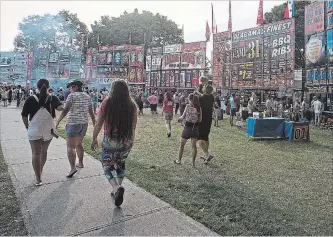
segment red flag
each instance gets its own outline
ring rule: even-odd
[[[289,15],[289,8],[287,3],[286,8],[284,14],[284,18],[290,18]]]
[[[229,35],[231,38],[232,32],[232,22],[231,7],[231,0],[229,0],[229,16],[228,27]]]
[[[257,21],[257,25],[259,26],[263,25],[263,0],[260,0],[258,12]]]
[[[209,26],[208,21],[206,21],[206,32],[205,37],[206,35],[206,40],[207,42],[210,41],[210,34],[211,34]]]

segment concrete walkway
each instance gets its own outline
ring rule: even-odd
[[[33,186],[34,174],[31,162],[31,150],[21,118],[19,109],[1,107],[0,112],[0,133],[1,145],[4,156],[8,165],[17,194],[21,202],[23,215],[30,235],[99,235],[106,236],[110,235],[123,236],[137,235],[148,236],[160,236],[173,235],[198,236],[217,235],[199,223],[170,207],[171,206],[140,188],[128,180],[124,180],[125,196],[123,205],[119,208],[115,207],[110,195],[110,186],[104,176],[100,162],[85,154],[85,168],[81,170],[71,180],[65,177],[70,169],[66,154],[65,140],[61,138],[53,140],[50,146],[47,160],[42,178],[44,185],[40,187]]]

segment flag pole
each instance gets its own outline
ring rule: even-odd
[[[232,29],[232,22],[231,5],[231,0],[229,0],[229,15],[228,28],[230,40],[230,50],[231,50],[229,62],[229,88],[233,89],[232,88],[232,65],[233,61],[232,59],[233,55],[232,48],[233,44]]]

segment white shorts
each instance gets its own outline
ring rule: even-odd
[[[53,136],[50,129],[46,129],[42,127],[36,128],[37,129],[29,127],[28,130],[28,140],[38,140],[42,139],[44,141],[52,140]]]

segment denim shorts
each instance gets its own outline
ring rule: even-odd
[[[86,134],[88,126],[87,122],[86,124],[66,124],[66,136],[69,137],[76,137],[76,136],[80,137],[84,137]]]

